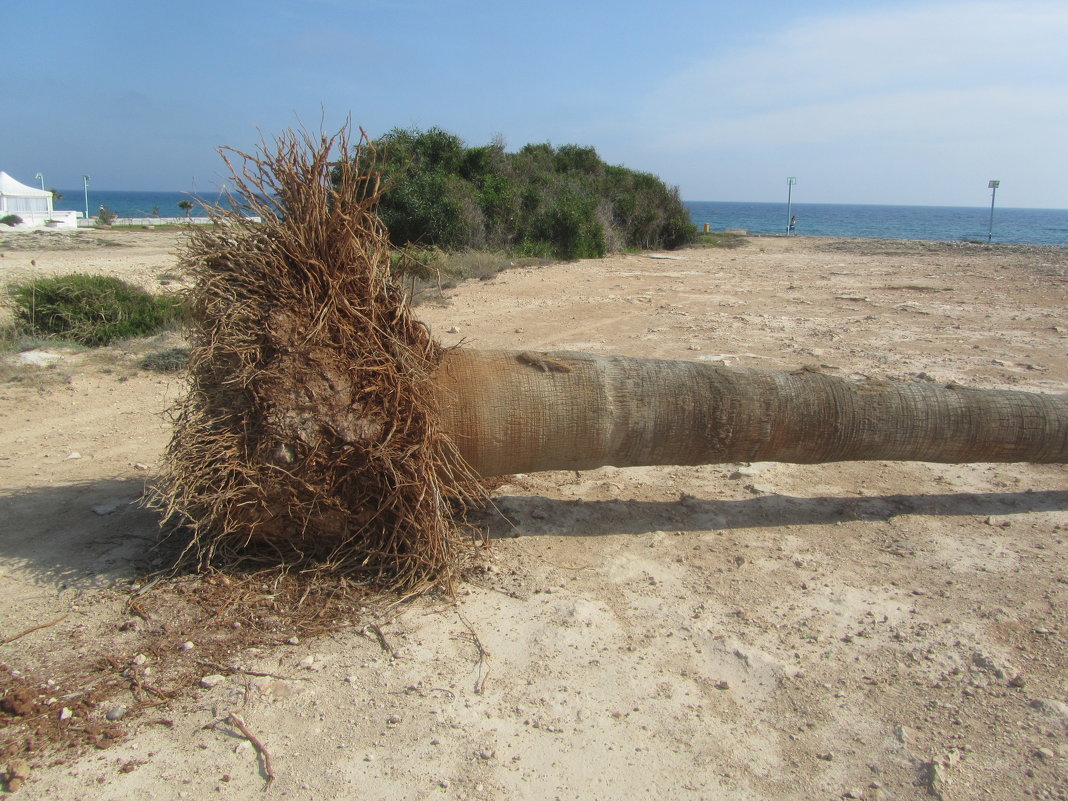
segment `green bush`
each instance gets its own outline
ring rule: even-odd
[[[117,214],[112,210],[104,206],[100,206],[98,217],[99,223],[106,226],[110,226],[117,217]]]
[[[565,187],[552,197],[551,202],[535,220],[533,227],[533,239],[552,243],[554,254],[563,259],[598,258],[606,253],[605,235],[603,227],[597,216],[593,199],[569,187]]]
[[[0,223],[9,226],[14,226],[22,224],[23,220],[18,215],[10,214],[0,218]]]
[[[107,345],[117,340],[153,334],[177,324],[181,314],[181,301],[175,296],[154,296],[140,288],[114,277],[77,274],[36,279],[10,288],[17,321],[34,334],[61,338],[89,346]]]
[[[452,249],[462,247],[467,241],[468,222],[465,218],[463,198],[465,187],[461,180],[440,169],[411,173],[398,178],[389,191],[390,202],[379,205],[379,215],[390,232],[392,241],[398,245],[416,244],[420,246]]]
[[[386,187],[377,209],[395,246],[437,247],[447,250],[509,250],[538,257],[578,258],[603,256],[608,250],[680,248],[693,241],[695,230],[677,192],[653,175],[605,164],[594,148],[575,145],[527,144],[516,153],[507,153],[499,137],[485,146],[465,147],[461,139],[436,127],[424,132],[417,129],[396,129],[377,140]]]
[[[596,151],[594,147],[583,147],[575,145],[563,145],[555,151],[555,167],[557,171],[562,173],[571,172],[578,172],[590,175],[600,175],[604,170],[605,166]]]

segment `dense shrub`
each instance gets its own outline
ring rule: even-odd
[[[566,259],[593,258],[602,257],[606,253],[604,225],[596,215],[595,198],[569,187],[564,187],[552,196],[551,200],[533,221],[530,240],[552,243],[555,256]]]
[[[10,214],[0,218],[0,223],[9,226],[14,226],[22,224],[23,220],[18,215]]]
[[[395,246],[437,247],[445,249],[510,250],[529,255],[568,258],[596,257],[618,248],[656,249],[681,247],[693,241],[695,230],[677,192],[653,175],[603,163],[595,148],[568,144],[557,148],[547,143],[527,144],[516,153],[507,153],[499,138],[487,145],[466,148],[461,139],[436,127],[424,132],[416,129],[394,129],[376,142],[383,159],[386,190],[377,208]]]
[[[443,170],[432,168],[424,171],[413,171],[395,179],[389,190],[390,202],[379,205],[379,214],[391,234],[392,241],[398,245],[413,243],[430,247],[455,248],[463,246],[467,240],[467,223],[464,219],[462,197],[464,189],[463,182]]]
[[[176,323],[181,313],[180,300],[173,296],[158,297],[115,277],[80,274],[44,278],[13,286],[11,292],[17,320],[34,334],[59,337],[89,346],[105,345],[117,340],[156,333]]]

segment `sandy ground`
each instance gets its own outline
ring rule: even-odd
[[[176,344],[164,339],[88,354],[65,353],[52,368],[20,364],[8,353],[0,386],[0,641],[0,742],[29,775],[19,795],[51,799],[255,798],[266,785],[268,763],[227,713],[233,709],[269,756],[275,797],[321,799],[1068,799],[1068,470],[1063,466],[864,463],[801,466],[773,463],[516,475],[495,489],[493,540],[455,599],[435,597],[392,606],[376,598],[348,615],[350,626],[318,635],[273,612],[278,587],[250,585],[241,603],[211,607],[209,587],[191,579],[147,586],[141,577],[166,556],[154,548],[159,517],[136,504],[168,438],[161,412],[181,393],[181,378],[139,369],[141,355]],[[570,349],[791,369],[806,365],[837,374],[1052,392],[1068,392],[1067,250],[801,238],[752,238],[740,249],[621,256],[510,271],[459,287],[419,308],[441,341],[469,346]],[[175,286],[174,234],[81,232],[73,250],[25,238],[0,242],[4,278],[73,270],[126,275],[156,290]],[[257,626],[254,639],[223,636]],[[179,601],[208,597],[193,613]]]

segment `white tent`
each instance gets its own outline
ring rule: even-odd
[[[22,227],[32,227],[46,224],[51,227],[75,228],[77,224],[77,213],[72,211],[58,211],[53,209],[53,196],[50,191],[39,189],[20,183],[5,172],[0,171],[0,219],[13,214],[22,220]]]
[[[22,184],[4,172],[0,170],[0,216],[5,216],[9,214],[20,214],[25,212],[51,214],[53,197],[51,192]]]

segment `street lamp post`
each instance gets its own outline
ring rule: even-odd
[[[36,179],[40,181],[40,185],[42,190],[46,189],[45,188],[43,174],[39,172],[35,174]]]
[[[996,194],[996,191],[1000,184],[1000,180],[990,180],[988,183],[988,188],[990,188],[992,192],[991,197],[991,204],[988,231],[988,243],[990,243],[992,238],[992,231],[994,215],[994,206]]]
[[[792,219],[792,187],[796,184],[797,180],[796,177],[787,177],[788,191],[788,198],[787,221],[786,232],[789,236],[791,228],[790,223]]]
[[[87,221],[89,218],[88,188],[90,177],[89,175],[82,175],[85,201],[85,216]]]

